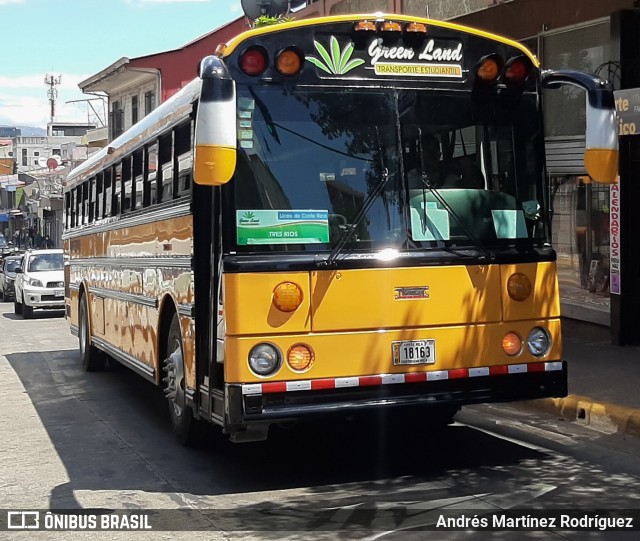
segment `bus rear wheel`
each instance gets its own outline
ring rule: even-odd
[[[105,356],[103,352],[91,344],[89,332],[89,317],[87,299],[87,295],[83,294],[80,299],[79,308],[78,336],[79,340],[79,346],[82,364],[83,369],[88,372],[102,370],[105,364]]]
[[[165,349],[166,357],[163,362],[164,379],[164,392],[168,402],[169,416],[172,430],[180,443],[187,445],[194,445],[198,439],[198,423],[194,417],[191,409],[186,403],[184,368],[183,351],[182,341],[178,316],[174,314],[170,326]]]

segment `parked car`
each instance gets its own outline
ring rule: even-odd
[[[4,236],[4,235],[0,234],[0,256],[5,257],[6,255],[10,255],[12,251],[12,243],[8,242]]]
[[[0,300],[8,301],[14,299],[15,295],[14,283],[16,275],[16,269],[20,267],[22,258],[22,256],[6,256],[0,262]]]
[[[64,282],[63,251],[58,249],[50,250],[28,250],[24,253],[21,265],[16,271],[14,309],[15,313],[26,318],[32,317],[34,309],[64,309]]]

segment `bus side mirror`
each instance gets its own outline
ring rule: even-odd
[[[618,131],[614,97],[613,92],[606,81],[587,73],[569,70],[543,71],[542,78],[542,85],[548,88],[556,88],[563,85],[574,85],[586,91],[586,123],[585,168],[590,177],[595,181],[608,184],[616,182],[618,171],[619,156],[618,149]]]
[[[222,59],[214,56],[208,56],[201,61],[199,72],[202,84],[196,119],[195,137],[194,180],[198,185],[219,186],[227,183],[234,175],[236,164],[236,106],[235,85]]]

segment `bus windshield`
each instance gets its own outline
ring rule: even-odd
[[[351,250],[422,249],[443,245],[471,246],[478,242],[487,246],[546,241],[542,189],[543,172],[539,115],[535,95],[521,94],[517,100],[474,101],[470,92],[435,91],[426,89],[304,88],[292,91],[283,87],[239,87],[238,111],[240,134],[235,189],[234,238],[237,251],[320,251],[333,249],[347,230],[350,234],[347,245]],[[437,179],[429,171],[434,149],[439,161]],[[356,220],[364,204],[370,204],[363,216]]]

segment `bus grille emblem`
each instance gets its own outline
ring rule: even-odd
[[[409,287],[399,287],[395,288],[395,300],[406,300],[425,299],[429,299],[429,286],[413,286]]]

